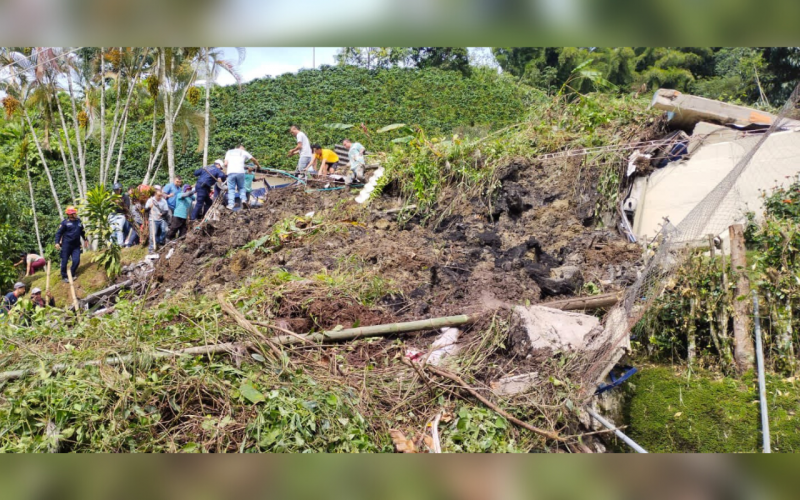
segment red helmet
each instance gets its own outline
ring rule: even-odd
[[[68,206],[66,209],[66,214],[76,214],[78,213],[77,209],[73,206]]]

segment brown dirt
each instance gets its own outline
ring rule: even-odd
[[[205,293],[242,284],[249,276],[279,267],[305,278],[332,271],[348,260],[360,262],[364,271],[391,281],[401,295],[384,297],[371,309],[344,295],[307,300],[302,290],[283,301],[298,310],[280,310],[277,317],[299,331],[312,326],[319,328],[344,327],[482,311],[501,304],[537,303],[550,296],[580,294],[580,283],[592,281],[605,292],[623,287],[634,279],[641,250],[629,244],[613,230],[594,228],[595,221],[589,217],[596,201],[585,184],[593,182],[586,173],[580,157],[539,165],[518,158],[499,171],[501,187],[490,206],[482,200],[462,201],[453,195],[438,226],[421,226],[416,218],[400,227],[394,214],[388,215],[383,211],[403,205],[401,200],[386,196],[373,202],[366,210],[352,201],[353,194],[346,190],[306,193],[302,188],[272,191],[264,207],[238,213],[222,212],[218,221],[210,221],[194,229],[176,248],[171,258],[158,264],[155,274],[156,300],[164,288],[180,293]],[[270,254],[240,249],[243,245],[271,233],[275,224],[290,217],[301,216],[312,211],[329,221],[330,230],[294,241],[290,240]],[[566,265],[580,268],[580,279],[571,285],[552,285],[552,269]]]

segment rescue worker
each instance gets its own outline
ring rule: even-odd
[[[47,300],[41,296],[41,288],[36,287],[31,290],[31,301],[35,307],[43,308],[47,306],[51,307],[55,307],[55,301],[53,295],[49,290],[46,294]]]
[[[222,182],[227,180],[227,175],[220,169],[223,165],[223,161],[219,158],[211,165],[195,170],[194,174],[197,178],[195,189],[197,200],[191,218],[194,220],[202,219],[212,204],[212,201],[210,196],[211,188],[214,187],[215,197],[219,196],[221,191],[217,183]]]
[[[313,144],[311,147],[313,155],[310,163],[308,167],[308,171],[313,171],[318,159],[320,163],[319,176],[325,176],[334,172],[339,159],[338,155],[332,150],[323,148],[318,144]]]
[[[84,227],[77,215],[77,209],[73,206],[68,206],[66,210],[67,218],[62,221],[55,235],[55,245],[56,249],[61,251],[61,274],[63,282],[68,282],[67,269],[67,261],[72,258],[71,273],[74,280],[76,273],[80,263],[81,245],[81,238],[83,238],[85,247],[88,247]]]
[[[347,184],[357,181],[363,180],[365,175],[365,161],[364,156],[365,150],[364,146],[357,142],[353,143],[350,139],[344,139],[342,143],[348,151],[348,155],[350,170],[346,180]]]

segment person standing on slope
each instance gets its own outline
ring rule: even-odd
[[[301,131],[297,125],[291,125],[290,132],[295,137],[297,142],[296,147],[289,151],[288,156],[290,157],[296,154],[299,155],[298,163],[296,169],[296,173],[302,173],[306,171],[312,159],[312,152],[309,140],[305,133]],[[314,173],[313,171],[308,173]]]
[[[85,229],[77,215],[77,209],[73,206],[68,206],[66,209],[67,218],[62,221],[55,235],[55,248],[61,252],[61,271],[62,281],[68,282],[67,269],[67,261],[72,258],[71,273],[74,280],[80,263],[81,245],[81,238],[83,238],[85,247],[88,247],[88,241],[86,240]]]
[[[205,216],[206,212],[212,205],[212,201],[210,196],[212,188],[215,188],[215,196],[220,196],[220,191],[216,183],[223,182],[227,180],[227,175],[220,169],[223,165],[223,161],[218,159],[211,165],[195,170],[194,174],[197,178],[195,186],[195,192],[197,197],[194,209],[191,216],[192,220],[200,220]]]
[[[227,208],[232,210],[235,205],[235,200],[237,196],[241,202],[246,201],[245,180],[245,176],[246,172],[245,163],[250,160],[258,167],[261,167],[257,160],[249,153],[245,150],[243,145],[239,144],[237,147],[228,151],[225,156],[224,164],[227,168],[228,203]]]

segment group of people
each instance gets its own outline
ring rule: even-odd
[[[295,173],[325,176],[337,173],[337,166],[340,160],[339,156],[332,150],[323,148],[317,143],[312,144],[305,133],[301,131],[297,125],[291,125],[290,131],[297,141],[296,146],[288,152],[288,157],[299,155]],[[349,172],[344,173],[345,182],[349,184],[353,182],[363,180],[365,172],[365,149],[363,145],[346,138],[341,142],[348,152]]]
[[[13,291],[8,293],[4,296],[0,305],[0,314],[5,315],[16,305],[20,298],[24,296],[26,292],[26,285],[21,282],[15,283]],[[55,307],[55,301],[52,293],[48,290],[43,298],[41,288],[34,287],[31,291],[30,300],[35,308],[42,308],[47,306],[51,307]]]
[[[240,203],[249,203],[253,192],[254,172],[262,166],[240,143],[234,148],[227,151],[224,158],[194,171],[195,185],[185,184],[181,176],[177,176],[165,186],[134,186],[124,193],[122,184],[115,183],[112,190],[119,195],[117,209],[109,218],[113,233],[112,237],[120,247],[129,247],[140,243],[140,235],[147,234],[149,251],[153,252],[170,240],[186,235],[190,220],[202,220],[216,198],[227,188],[226,208],[233,210]],[[363,180],[365,171],[365,147],[359,143],[344,139],[342,143],[348,152],[348,172],[336,172],[341,158],[332,150],[323,148],[318,144],[311,144],[306,134],[293,124],[289,131],[296,139],[296,146],[288,152],[288,157],[299,155],[295,174],[325,176],[336,174],[343,176],[347,184]],[[66,208],[66,217],[60,224],[55,236],[55,248],[60,251],[62,280],[68,282],[68,267],[73,278],[77,277],[82,247],[89,247],[84,228],[74,205]],[[15,266],[26,264],[26,277],[47,265],[45,258],[34,253],[24,253]],[[25,285],[19,281],[4,298],[2,311],[8,311],[25,292]],[[35,305],[43,307],[53,301],[48,291],[48,301],[41,297],[41,290],[35,287],[31,293],[31,299]]]

